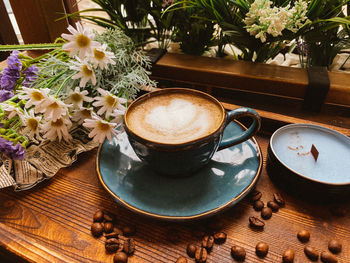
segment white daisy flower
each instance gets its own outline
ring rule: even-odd
[[[112,139],[112,134],[116,136],[116,133],[114,129],[116,128],[117,124],[108,122],[102,119],[97,116],[96,116],[91,119],[85,119],[83,125],[83,126],[93,130],[88,134],[89,138],[93,138],[93,141],[99,143],[103,143],[106,137],[107,137],[110,142]]]
[[[80,91],[80,87],[76,87],[74,91],[69,92],[68,98],[67,98],[66,102],[68,103],[72,103],[76,108],[80,108],[83,106],[83,102],[85,101],[87,102],[91,102],[94,100],[86,95],[88,95],[88,91],[86,90]]]
[[[44,117],[46,120],[51,119],[49,120],[55,121],[63,116],[67,115],[68,109],[71,105],[68,105],[53,96],[50,96],[44,100],[40,105],[35,108],[36,112],[44,113]]]
[[[104,112],[107,119],[115,109],[122,110],[122,111],[126,109],[122,104],[127,102],[127,100],[123,98],[120,98],[114,95],[107,91],[100,88],[98,88],[99,93],[103,96],[95,97],[95,101],[92,105],[97,107],[101,107],[96,114],[101,115],[102,115]]]
[[[125,110],[119,110],[117,109],[113,111],[111,115],[113,117],[114,117],[111,121],[111,122],[119,124],[123,122],[123,118],[125,113]]]
[[[79,62],[73,62],[73,65],[69,68],[72,69],[79,71],[78,73],[72,76],[72,79],[81,79],[80,82],[79,86],[81,87],[85,87],[87,82],[90,80],[91,80],[92,85],[96,85],[96,77],[93,69],[89,63],[86,60],[82,61],[81,61],[78,59]]]
[[[50,91],[50,89],[37,89],[22,87],[22,90],[24,94],[20,94],[19,97],[20,99],[27,100],[25,107],[28,108],[34,105],[35,106],[36,106],[42,102],[45,98],[47,98]]]
[[[108,64],[116,65],[115,64],[117,63],[113,60],[115,57],[115,56],[113,52],[106,51],[107,45],[105,42],[102,46],[93,49],[93,62],[95,67],[99,67],[98,66],[102,69],[108,69]]]
[[[87,28],[83,28],[81,24],[78,21],[76,24],[77,29],[76,30],[73,26],[69,25],[68,30],[73,34],[62,34],[61,36],[65,39],[69,41],[69,42],[63,45],[62,49],[70,52],[70,56],[72,57],[76,54],[79,53],[79,57],[83,59],[86,55],[87,54],[92,54],[94,48],[100,46],[99,42],[93,41],[94,35],[94,34],[90,32]]]
[[[1,108],[8,113],[7,119],[11,120],[13,117],[17,116],[21,116],[23,114],[20,109],[21,108],[14,106],[16,105],[8,104],[3,104],[2,103]]]
[[[34,135],[36,135],[36,139],[40,140],[42,139],[39,133],[42,127],[42,124],[40,123],[41,119],[41,115],[37,116],[34,115],[34,111],[32,110],[28,112],[26,111],[24,111],[24,115],[21,116],[22,121],[22,125],[25,127],[22,132],[24,134],[30,138],[31,139],[35,138],[34,137]]]
[[[96,116],[97,115],[93,112],[93,108],[80,107],[80,108],[75,110],[73,113],[72,120],[78,124],[80,124],[79,125],[83,123],[85,119],[90,119],[94,116]]]
[[[51,120],[45,123],[42,127],[42,133],[44,134],[44,138],[51,140],[49,141],[54,141],[58,137],[59,141],[61,141],[63,137],[64,141],[68,141],[73,138],[72,137],[69,133],[68,131],[72,125],[71,121],[67,118],[63,117],[61,117],[55,120]]]

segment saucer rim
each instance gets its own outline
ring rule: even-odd
[[[260,145],[259,144],[254,136],[253,136],[247,140],[252,140],[256,146],[257,151],[259,160],[259,166],[255,174],[254,178],[248,186],[240,193],[229,201],[222,205],[210,210],[197,214],[189,216],[172,216],[162,215],[142,210],[128,203],[121,198],[108,187],[105,183],[100,172],[100,158],[101,150],[105,142],[99,145],[98,150],[96,156],[96,171],[100,182],[103,188],[120,204],[129,210],[148,217],[172,221],[183,221],[197,219],[215,214],[222,210],[224,210],[232,205],[237,201],[244,197],[253,189],[257,182],[261,174],[262,169],[263,165],[263,157]],[[236,120],[233,121],[240,126],[245,130],[248,130],[243,124]]]

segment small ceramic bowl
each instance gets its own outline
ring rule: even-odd
[[[291,192],[307,197],[326,198],[336,198],[344,196],[350,196],[350,138],[336,131],[320,126],[308,124],[290,124],[280,128],[271,136],[268,148],[267,165],[267,170],[270,177],[276,182]]]

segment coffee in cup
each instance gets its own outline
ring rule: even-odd
[[[255,111],[249,108],[240,108],[227,112],[219,101],[206,93],[191,89],[177,88],[167,88],[148,93],[140,97],[130,104],[124,116],[125,129],[130,143],[138,157],[147,164],[154,170],[162,174],[173,175],[189,175],[202,167],[208,163],[216,151],[224,149],[247,140],[255,134],[260,127],[260,117]],[[226,126],[239,117],[248,117],[252,119],[252,123],[248,129],[241,132],[228,139],[222,140],[223,133]]]

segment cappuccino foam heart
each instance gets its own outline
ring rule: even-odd
[[[188,142],[192,140],[206,136],[217,130],[222,120],[222,111],[221,107],[211,100],[201,96],[184,93],[170,93],[168,94],[163,94],[148,98],[129,110],[127,116],[128,127],[139,136],[152,141],[175,144]]]

